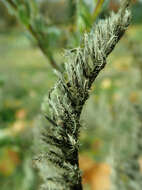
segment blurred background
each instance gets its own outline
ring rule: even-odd
[[[72,0],[37,0],[35,11],[40,10],[40,19],[38,20],[39,34],[42,27],[42,35],[46,35],[48,53],[46,54],[26,28],[27,17],[25,17],[24,12],[21,11],[18,18],[11,7],[6,7],[2,0],[0,3],[0,190],[39,190],[40,179],[32,161],[36,147],[33,146],[33,130],[41,113],[41,104],[44,97],[48,92],[56,81],[58,77],[54,74],[51,62],[57,63],[63,67],[62,62],[62,55],[65,48],[75,48],[81,41],[82,32],[90,31],[93,23],[108,16],[111,11],[117,12],[120,6],[119,0],[105,0],[100,6],[97,0],[84,0],[78,1],[76,8]],[[133,190],[140,190],[142,166],[142,104],[142,0],[134,0],[132,8],[132,23],[125,35],[108,59],[108,64],[104,71],[100,74],[91,90],[91,95],[85,106],[81,117],[82,129],[80,136],[80,166],[83,171],[83,179],[84,189],[97,190],[109,190],[112,184],[116,183],[114,177],[119,175],[124,188],[130,190],[131,180],[132,182]],[[126,163],[129,163],[131,167],[135,161],[139,164],[137,168],[126,167]],[[43,18],[48,27],[47,27],[39,21]],[[112,170],[116,173],[113,177]]]

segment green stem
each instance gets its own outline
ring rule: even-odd
[[[34,29],[32,25],[30,23],[32,23],[32,20],[30,20],[29,24],[24,26],[26,27],[26,28],[34,38],[36,41],[38,46],[45,56],[49,61],[50,65],[55,69],[59,71],[61,71],[60,67],[57,65],[55,60],[54,59],[51,50],[50,53],[47,47],[46,48],[42,45],[41,41],[38,36],[38,34]],[[7,3],[13,8],[16,13],[18,13],[18,8],[16,4],[11,0],[6,0],[6,4]],[[22,0],[21,4],[25,3],[23,1]],[[43,41],[45,40],[43,39],[42,39]]]
[[[93,17],[93,21],[96,21],[96,19],[98,16],[102,8],[104,1],[105,0],[98,0],[97,3],[97,4],[94,10],[92,17]]]

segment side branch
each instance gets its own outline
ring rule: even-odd
[[[43,28],[48,28],[48,26],[45,20],[40,18],[39,15],[35,14],[34,15],[34,10],[33,10],[31,5],[32,3],[34,4],[36,2],[31,2],[34,0],[30,0],[29,2],[26,0],[19,1],[9,0],[2,0],[4,4],[8,5],[9,6],[13,9],[15,13],[19,18],[22,23],[26,28],[29,32],[34,38],[35,39],[38,46],[42,52],[49,61],[50,65],[55,69],[61,71],[61,70],[54,60],[52,53],[49,49],[48,45],[47,34],[42,30],[43,26],[45,27]],[[38,27],[38,24],[42,25],[42,29],[41,27]]]

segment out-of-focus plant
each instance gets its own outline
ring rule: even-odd
[[[125,190],[133,189],[140,190],[142,185],[141,159],[142,153],[142,144],[141,140],[142,136],[142,122],[141,118],[142,114],[141,101],[142,101],[140,97],[141,95],[141,91],[142,87],[141,83],[142,71],[141,63],[142,57],[141,50],[141,46],[138,41],[137,43],[131,39],[127,38],[127,45],[128,51],[131,51],[132,61],[133,67],[137,69],[137,78],[135,74],[132,78],[131,85],[131,89],[137,90],[137,94],[133,93],[132,95],[130,99],[131,101],[131,105],[128,99],[127,102],[127,106],[131,115],[129,119],[130,124],[126,135],[123,133],[122,139],[123,137],[124,141],[122,140],[119,144],[117,139],[117,143],[113,145],[112,152],[111,157],[112,155],[112,159],[108,158],[113,161],[112,162],[113,173],[112,178],[114,180],[113,183],[112,190],[124,189]],[[128,113],[126,113],[126,118],[128,117]],[[139,102],[135,100],[137,100],[138,98]],[[126,103],[126,98],[125,101]],[[126,110],[126,105],[125,108]]]
[[[80,42],[80,35],[86,30],[90,30],[96,18],[99,14],[103,4],[103,1],[98,0],[94,9],[94,11],[92,15],[91,11],[85,1],[81,0],[77,1],[71,0],[69,0],[65,3],[68,4],[68,12],[69,13],[64,16],[68,17],[67,22],[66,21],[58,25],[53,19],[49,17],[44,18],[44,17],[45,16],[40,13],[40,7],[38,2],[34,0],[29,1],[25,0],[21,2],[17,0],[18,1],[10,0],[3,0],[2,2],[6,4],[10,11],[11,12],[15,14],[19,19],[21,22],[27,29],[34,38],[37,44],[41,50],[48,59],[49,60],[52,67],[56,69],[61,71],[60,65],[57,64],[57,62],[54,57],[54,52],[56,48],[57,51],[57,47],[61,48],[61,46],[59,45],[61,41],[64,42],[62,47],[74,47],[70,42],[70,41],[74,41],[73,45],[78,45]],[[48,2],[45,2],[41,3],[43,7],[47,7],[46,4]],[[65,27],[66,22],[67,23],[67,27]],[[71,40],[67,39],[71,38]]]
[[[9,15],[7,9],[6,8],[0,0],[0,32],[6,31],[7,27],[8,29],[14,27],[15,27],[16,23],[16,20],[14,16]]]
[[[29,0],[18,1],[20,0],[3,0],[3,1],[9,9],[11,11],[18,17],[21,22],[27,29],[29,31],[36,41],[39,47],[44,54],[49,60],[52,67],[58,70],[59,70],[59,67],[53,57],[53,52],[51,51],[52,47],[51,48],[52,45],[49,40],[51,36],[52,37],[53,35],[54,40],[57,40],[60,33],[57,29],[51,28],[49,27],[50,23],[47,22],[39,13],[37,4],[35,0],[27,1]]]
[[[98,0],[95,8],[93,14],[93,20],[97,20],[96,19],[100,12],[104,2],[104,0]]]
[[[43,152],[39,158],[41,162],[39,165],[43,178],[49,176],[43,176],[47,173],[45,165],[42,162],[46,161],[47,154],[48,156],[47,160],[52,163],[54,168],[51,172],[51,177],[45,179],[45,187],[51,184],[51,186],[56,184],[60,184],[59,188],[64,186],[66,187],[70,186],[72,189],[73,183],[81,189],[80,178],[80,174],[78,166],[78,160],[77,156],[78,150],[78,134],[80,126],[79,119],[82,108],[84,103],[88,97],[88,91],[93,81],[105,64],[105,57],[110,53],[114,46],[117,42],[121,36],[121,28],[124,30],[127,25],[127,18],[123,20],[123,16],[129,16],[127,14],[123,15],[123,9],[121,17],[113,15],[112,20],[107,21],[101,22],[102,25],[108,24],[112,30],[113,37],[104,33],[99,33],[100,29],[104,31],[100,24],[99,26],[96,25],[96,38],[92,33],[88,36],[86,35],[85,43],[80,48],[76,49],[72,49],[69,53],[68,60],[66,65],[68,73],[62,76],[58,73],[60,79],[59,81],[51,93],[49,98],[49,102],[51,107],[52,115],[52,120],[47,115],[46,117],[50,124],[52,124],[43,135],[44,141],[48,144],[52,146],[57,146],[61,151],[54,152],[50,149],[48,153]],[[80,14],[83,19],[85,27],[79,31],[82,33],[86,30],[89,30],[92,26],[93,20],[90,12],[86,9],[84,4],[84,13]],[[24,13],[19,13],[19,9],[16,8],[21,21],[29,30],[30,24],[28,21],[29,18],[33,18],[29,16],[26,17],[22,15]],[[101,41],[101,36],[103,40],[106,37],[108,37],[108,45],[106,49],[106,46]],[[66,128],[66,134],[60,129],[56,131],[54,128],[58,128],[62,126]],[[124,21],[125,27],[119,27],[120,21]],[[36,29],[34,33],[39,32],[40,35],[45,33],[40,32],[42,25],[37,31]],[[49,25],[46,29],[52,33],[52,30]],[[72,24],[77,20],[72,17],[71,22]],[[64,100],[61,100],[62,93],[65,93]],[[71,152],[72,157],[68,156],[67,152]],[[92,64],[91,59],[95,61],[95,66]],[[73,27],[70,31],[76,32]],[[74,15],[75,13],[70,12],[70,15]],[[85,93],[81,93],[82,88],[85,92]],[[47,131],[53,135],[46,134]],[[43,35],[42,40],[44,40],[45,35]],[[88,68],[84,65],[88,63]],[[93,40],[95,39],[99,39],[98,41]],[[64,137],[63,140],[59,137]],[[72,111],[70,113],[67,109]],[[112,21],[115,22],[111,25]],[[117,33],[120,29],[120,33]],[[35,38],[35,34],[31,34],[34,36]],[[99,50],[96,48],[102,48]],[[108,50],[107,52],[107,48],[111,48]],[[46,143],[44,148],[46,149]],[[55,174],[53,172],[55,168]],[[87,14],[84,16],[85,12]],[[39,39],[36,38],[38,42]],[[65,143],[67,145],[65,148]],[[53,173],[54,179],[52,176]],[[25,13],[28,15],[29,13]],[[41,50],[45,53],[45,51]],[[73,112],[75,113],[73,116]]]
[[[25,126],[23,122],[22,121],[18,123],[18,122],[14,124],[15,119],[16,121],[15,115],[17,108],[15,104],[7,106],[6,103],[5,90],[6,79],[1,75],[0,82],[0,179],[1,177],[0,185],[2,190],[9,190],[9,186],[11,190],[18,190],[20,186],[20,190],[32,190],[36,188],[38,182],[36,183],[34,182],[37,180],[36,177],[34,170],[31,166],[31,158],[32,154],[31,147],[31,143],[30,139],[32,134],[31,129],[27,131],[28,130],[23,130]],[[21,134],[21,130],[22,132],[22,137]]]

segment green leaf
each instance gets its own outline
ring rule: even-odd
[[[85,31],[83,30],[89,29],[91,28],[92,22],[92,17],[90,11],[90,10],[87,4],[82,1],[80,4],[80,9],[78,17],[78,27],[81,33]]]
[[[28,26],[30,22],[30,11],[28,7],[29,6],[22,5],[22,3],[19,7],[18,5],[18,12],[19,10],[18,14],[19,12],[19,17],[21,21],[24,25]]]

